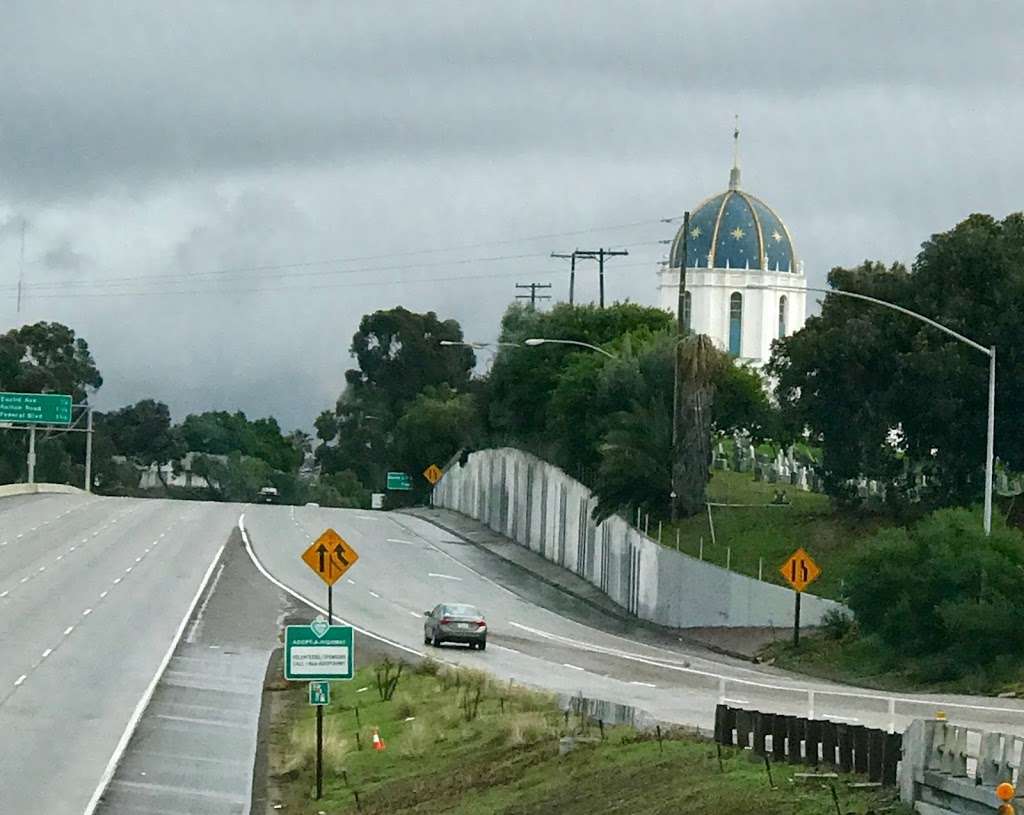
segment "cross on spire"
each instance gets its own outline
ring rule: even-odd
[[[738,115],[734,116],[734,130],[733,134],[734,142],[734,146],[733,165],[730,173],[729,190],[738,190],[740,183],[739,150],[738,145],[739,136]]]

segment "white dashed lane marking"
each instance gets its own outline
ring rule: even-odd
[[[0,698],[0,705],[5,704],[7,700],[49,656],[53,654],[59,643],[53,647],[45,649],[38,660],[31,667],[27,673],[23,674],[14,682],[13,689],[7,694]],[[143,554],[135,558],[135,563],[139,563],[149,553],[153,546],[157,545],[159,539],[145,549]],[[67,638],[74,632],[76,625],[70,625],[62,632],[62,638]],[[95,609],[90,607],[83,610],[80,617],[85,618],[91,615]],[[99,595],[99,602],[103,602],[109,594],[109,590],[104,590]],[[115,586],[123,581],[123,575],[112,580]],[[0,593],[0,598],[8,597],[9,589]],[[19,583],[26,583],[31,576],[24,576]],[[92,537],[96,537],[105,527],[101,527],[101,529],[93,533]],[[36,574],[46,571],[46,566],[41,566]],[[130,573],[134,567],[130,566],[125,569],[125,573]],[[57,561],[63,560],[64,554],[56,556]],[[68,552],[73,552],[76,547],[70,546]],[[89,538],[84,538],[82,544],[88,543]],[[119,520],[115,518],[108,525],[115,523]],[[163,538],[166,533],[161,533],[159,537]]]

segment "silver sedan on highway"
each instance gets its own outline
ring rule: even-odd
[[[466,643],[472,648],[485,650],[487,639],[487,623],[481,612],[474,606],[456,603],[443,603],[424,613],[424,642],[438,648],[443,643]]]

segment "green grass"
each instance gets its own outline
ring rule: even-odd
[[[751,474],[716,470],[709,486],[709,499],[714,503],[751,504],[755,507],[713,507],[712,512],[716,544],[712,542],[707,514],[702,514],[662,528],[662,544],[675,549],[677,528],[679,533],[679,549],[693,556],[699,556],[703,538],[703,559],[744,574],[757,576],[760,568],[765,580],[784,585],[778,569],[796,548],[804,546],[822,569],[822,577],[808,590],[815,594],[838,599],[842,597],[844,577],[851,557],[886,521],[868,514],[840,514],[833,509],[828,496],[802,491],[790,485],[755,482]],[[787,506],[769,506],[776,490],[784,489],[790,502]],[[655,528],[648,530],[653,537],[658,536]]]
[[[327,748],[324,799],[313,802],[313,711],[305,703],[305,686],[292,688],[272,725],[270,760],[273,784],[271,799],[289,813],[356,813],[356,792],[363,813],[425,813],[535,815],[590,815],[594,813],[693,813],[697,815],[736,811],[806,815],[835,812],[829,789],[793,780],[794,767],[772,766],[777,789],[770,789],[763,765],[751,761],[749,753],[725,749],[720,770],[715,745],[682,732],[666,732],[662,746],[652,735],[624,727],[606,728],[604,741],[597,727],[570,717],[568,723],[549,696],[500,684],[479,673],[423,670],[403,675],[392,702],[379,700],[371,671],[363,669],[352,683],[335,683],[325,721]],[[844,777],[836,785],[842,812],[862,813],[890,808],[894,804],[892,791],[850,790]],[[584,729],[594,741],[564,757],[558,757],[558,737]],[[387,748],[382,754],[367,749],[373,726],[379,727]],[[359,705],[363,750],[357,749],[355,705]],[[466,714],[464,700],[476,701],[479,690],[479,706],[475,718]]]
[[[774,642],[761,653],[762,659],[773,659],[776,666],[815,677],[889,691],[933,692],[990,695],[1011,692],[1024,697],[1024,660],[1019,657],[1007,657],[988,666],[975,666],[962,675],[963,664],[944,665],[941,660],[923,658],[915,659],[894,653],[872,638],[854,633],[838,640],[819,634],[802,638],[800,649],[794,649],[790,640]],[[949,668],[955,669],[951,676]]]

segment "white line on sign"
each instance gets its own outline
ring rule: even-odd
[[[451,580],[456,581],[462,581],[462,578],[455,576],[437,573],[428,573],[428,576],[436,578]]]

